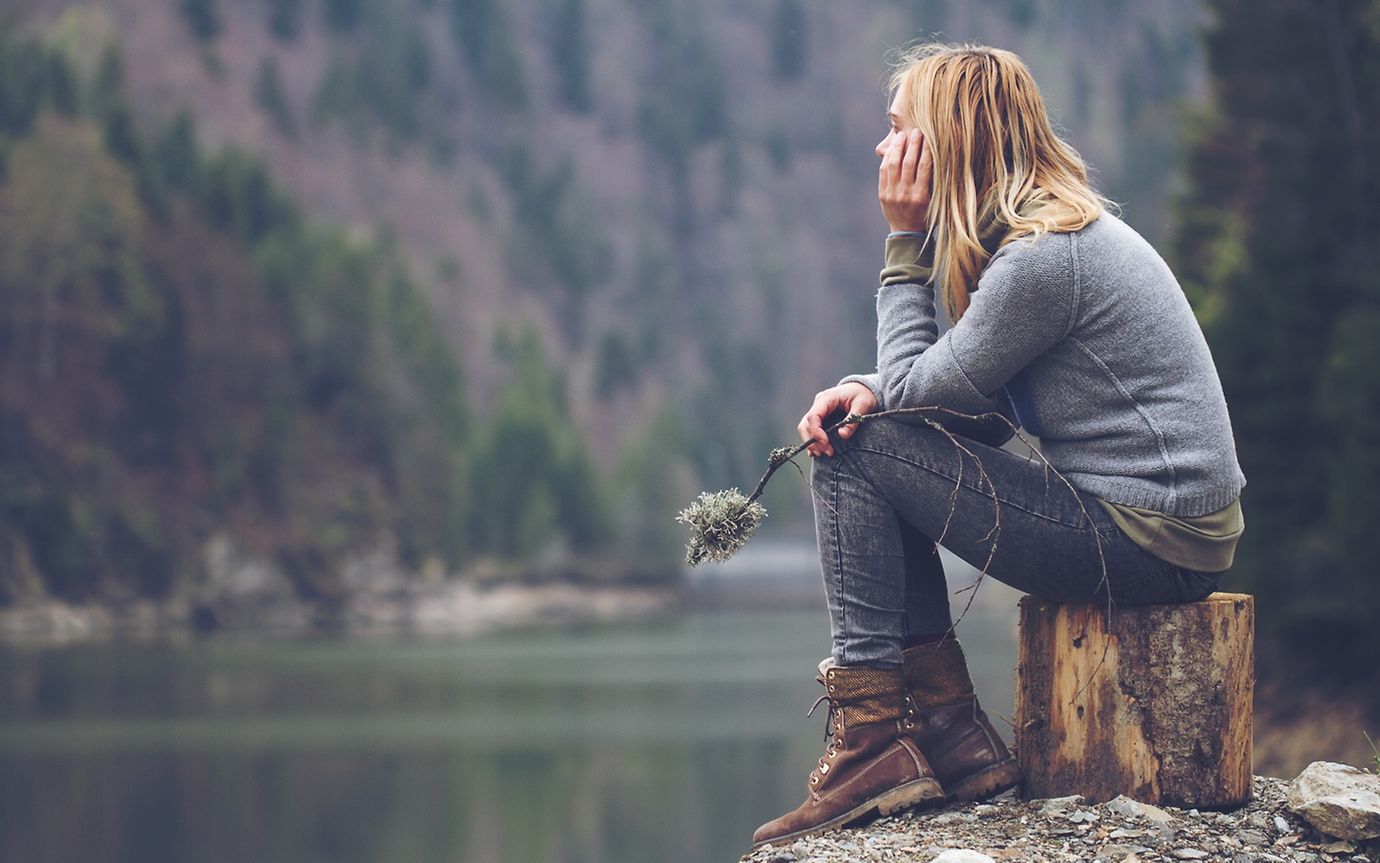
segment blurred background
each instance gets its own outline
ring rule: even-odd
[[[991,3],[791,0],[5,0],[0,6],[0,859],[32,861],[704,861],[736,858],[756,826],[799,802],[825,723],[802,718],[829,645],[805,485],[787,469],[768,489],[769,524],[736,561],[687,572],[675,513],[700,490],[752,485],[818,389],[873,365],[873,295],[885,226],[875,199],[875,142],[884,135],[886,54],[921,37],[1008,47],[1029,63],[1061,131],[1091,164],[1096,184],[1174,267],[1207,335],[1225,387],[1245,475],[1246,532],[1225,588],[1257,597],[1256,773],[1289,777],[1315,758],[1367,764],[1380,728],[1380,576],[1368,556],[1380,532],[1380,3],[1375,0],[1004,0]],[[986,580],[959,628],[988,710],[1011,716],[1016,592]],[[953,589],[975,574],[949,558]]]

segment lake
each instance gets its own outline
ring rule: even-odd
[[[772,608],[735,600],[734,588],[705,583],[685,612],[653,621],[499,634],[472,640],[412,637],[269,640],[222,635],[157,643],[109,643],[38,649],[0,648],[0,860],[30,863],[355,863],[701,863],[734,860],[747,849],[754,828],[802,801],[808,772],[822,751],[826,711],[803,717],[818,693],[814,666],[829,652],[827,614],[807,599]],[[1015,592],[989,581],[981,590],[1003,601],[977,602],[959,629],[988,713],[1011,716],[1015,657]],[[1010,725],[992,716],[1009,743]]]

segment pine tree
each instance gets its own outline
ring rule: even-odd
[[[1343,650],[1371,643],[1380,620],[1380,582],[1373,577],[1368,541],[1380,532],[1380,353],[1375,346],[1380,334],[1380,267],[1377,262],[1380,129],[1380,4],[1373,0],[1213,0],[1216,25],[1206,37],[1216,105],[1196,137],[1189,163],[1190,192],[1182,202],[1178,245],[1179,271],[1205,329],[1222,377],[1247,485],[1242,501],[1247,524],[1234,568],[1257,598],[1263,628],[1312,647],[1329,658],[1355,656],[1336,670],[1343,674],[1376,673],[1373,658]]]

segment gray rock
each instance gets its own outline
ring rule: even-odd
[[[969,849],[946,849],[932,859],[931,863],[996,863],[993,857]]]
[[[1102,809],[1124,818],[1137,818],[1160,824],[1170,823],[1174,820],[1173,816],[1164,810],[1156,806],[1131,799],[1122,795],[1102,804]]]
[[[1252,829],[1244,829],[1237,832],[1237,838],[1244,843],[1250,845],[1258,845],[1262,846],[1267,845],[1271,841],[1268,835],[1260,830]]]
[[[1039,814],[1045,816],[1061,814],[1076,807],[1084,802],[1084,798],[1080,795],[1073,795],[1064,797],[1050,798],[1033,802],[1040,804]]]
[[[1113,839],[1134,838],[1139,838],[1145,835],[1145,831],[1136,829],[1120,828],[1116,828],[1109,833],[1109,838]]]
[[[1279,833],[1284,834],[1291,832],[1291,829],[1288,823],[1282,816],[1276,815],[1273,820],[1273,825]]]
[[[968,812],[960,812],[951,811],[938,813],[929,819],[929,824],[933,826],[947,826],[965,823],[972,823],[977,821],[977,816]]]
[[[1148,839],[1151,844],[1166,844],[1174,841],[1177,837],[1179,832],[1174,826],[1167,825],[1159,825],[1153,830]]]
[[[1107,843],[1099,847],[1097,853],[1098,857],[1115,861],[1119,861],[1135,853],[1139,846],[1126,845],[1115,843]]]
[[[1194,848],[1182,848],[1180,849],[1175,849],[1170,853],[1174,857],[1181,860],[1201,860],[1210,856],[1207,852]]]
[[[1287,797],[1289,808],[1300,815],[1322,833],[1342,839],[1357,840],[1380,838],[1380,777],[1347,765],[1320,761],[1309,765],[1290,784]]]

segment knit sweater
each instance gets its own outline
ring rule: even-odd
[[[878,399],[880,410],[933,404],[969,413],[1011,411],[1020,426],[1040,439],[1043,455],[1075,486],[1108,501],[1176,516],[1199,516],[1223,509],[1238,497],[1247,480],[1238,463],[1225,399],[1207,343],[1176,278],[1152,246],[1116,216],[1106,212],[1080,230],[1019,238],[997,249],[979,278],[965,315],[940,337],[937,330],[932,249],[913,236],[887,239],[887,262],[877,296],[878,372],[844,378],[866,384]]]

